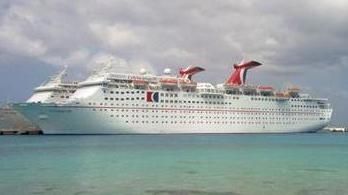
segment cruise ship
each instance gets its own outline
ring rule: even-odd
[[[177,75],[172,75],[170,69],[165,69],[163,74],[158,76],[150,74],[143,70],[139,74],[121,73],[111,73],[109,64],[78,84],[77,90],[70,96],[69,100],[59,103],[17,103],[12,106],[41,128],[45,134],[155,134],[218,133],[279,133],[314,132],[327,126],[331,118],[332,109],[327,99],[321,98],[314,98],[306,94],[301,93],[300,89],[296,87],[291,87],[283,91],[278,91],[270,86],[254,86],[246,84],[246,76],[249,69],[257,67],[262,64],[253,60],[233,65],[234,70],[224,83],[214,85],[210,83],[200,83],[193,80],[193,76],[205,70],[201,67],[191,66],[180,70]]]
[[[25,102],[30,103],[55,103],[64,102],[69,99],[70,96],[76,91],[77,87],[77,82],[70,82],[65,80],[67,68],[66,70],[66,66],[62,71],[55,75],[51,76],[47,82],[45,82],[38,87],[34,89],[32,96]],[[6,104],[0,108],[0,131],[4,132],[9,131],[19,131],[17,132],[26,131],[37,131],[41,129],[38,126],[34,124],[27,119],[21,114],[14,110],[10,105]]]

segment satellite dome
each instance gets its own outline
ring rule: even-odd
[[[142,68],[141,70],[140,68],[140,73],[141,75],[145,75],[147,73],[146,69]]]
[[[166,75],[170,75],[171,73],[171,69],[167,68],[165,69],[164,69],[163,73]]]

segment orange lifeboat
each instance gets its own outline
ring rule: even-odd
[[[287,90],[287,94],[292,97],[296,97],[295,98],[299,96],[300,88],[296,87],[289,87]]]
[[[286,93],[282,92],[276,92],[275,94],[277,102],[278,101],[285,101],[289,99],[289,97]]]
[[[132,82],[134,87],[139,88],[146,88],[144,87],[148,86],[149,83],[147,81],[140,79],[136,79],[138,80],[133,80]]]
[[[197,82],[191,81],[193,80],[185,79],[180,79],[179,82],[180,87],[185,88],[195,88],[197,86]]]
[[[257,88],[259,91],[261,95],[266,96],[270,96],[274,94],[274,88],[271,86],[258,86]]]
[[[287,97],[285,96],[287,95],[282,92],[279,92],[275,93],[275,96],[280,97]]]
[[[271,86],[258,86],[258,89],[261,91],[272,91],[275,89]]]
[[[160,82],[161,86],[170,87],[174,87],[178,85],[178,80],[175,78],[161,78],[159,82]]]

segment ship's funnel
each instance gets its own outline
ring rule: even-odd
[[[188,79],[191,80],[193,75],[205,70],[204,68],[196,66],[187,66],[189,67],[180,69],[179,74],[180,74],[180,78]]]
[[[246,80],[247,70],[258,66],[263,65],[260,63],[255,61],[251,61],[247,62],[242,61],[240,64],[234,64],[234,71],[228,79],[225,84],[230,85],[244,85]]]

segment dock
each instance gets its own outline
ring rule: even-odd
[[[27,130],[11,129],[0,129],[0,135],[39,135],[43,134],[42,130],[36,129],[34,130],[30,129],[32,130]]]
[[[22,115],[16,111],[9,105],[5,105],[5,106],[0,107],[0,135],[34,135],[43,134],[42,130],[27,119]]]
[[[348,132],[348,128],[346,127],[327,127],[323,129],[331,132]]]

